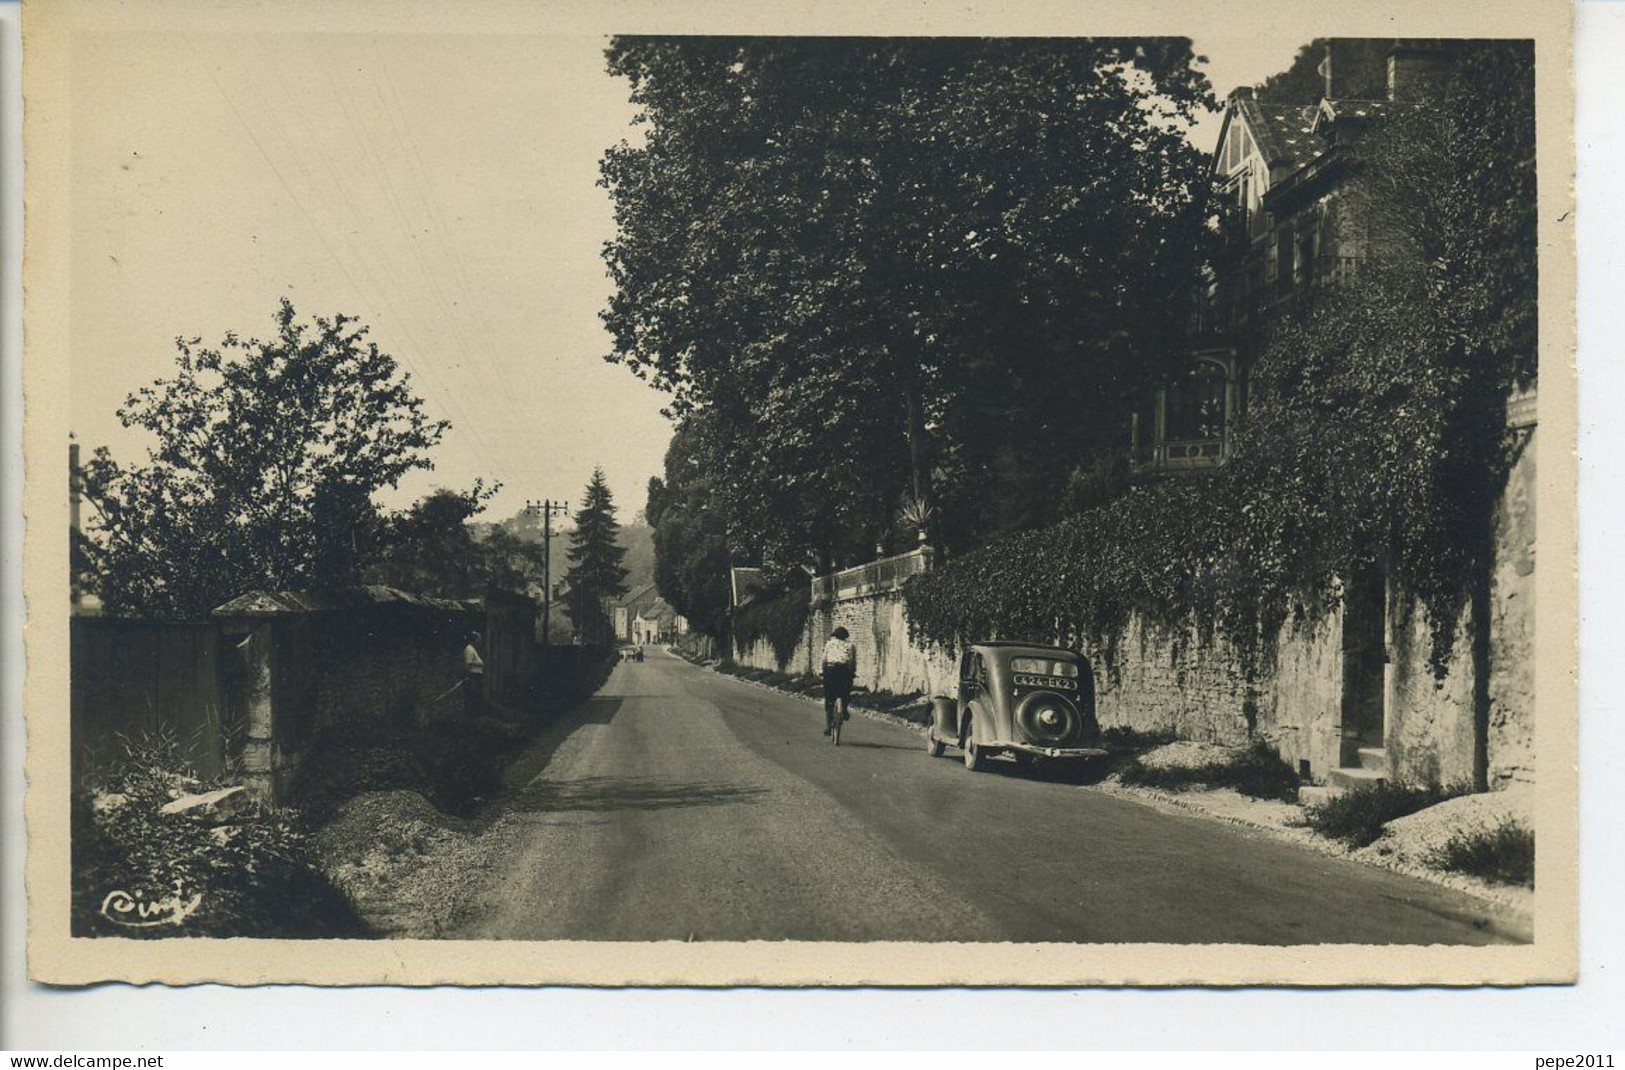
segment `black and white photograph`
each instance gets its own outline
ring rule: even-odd
[[[30,973],[44,981],[666,984],[1464,984],[1572,981],[1576,960],[1573,268],[1568,11],[1561,3],[1365,22],[1333,9],[1241,25],[1195,7],[1143,34],[1080,11],[1041,26],[932,23],[917,29],[593,16],[488,2],[455,16],[167,2],[151,20],[74,0],[37,0],[24,13],[28,212]]]

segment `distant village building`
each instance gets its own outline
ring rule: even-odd
[[[634,642],[634,627],[638,617],[661,599],[654,583],[649,583],[636,588],[611,607],[611,620],[615,638],[622,642]]]
[[[687,621],[662,599],[657,599],[631,621],[630,641],[639,645],[671,642],[687,631]]]

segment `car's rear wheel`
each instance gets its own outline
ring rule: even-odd
[[[929,756],[933,758],[939,757],[944,753],[945,747],[944,743],[936,737],[934,728],[928,728],[926,735],[926,749]]]
[[[974,721],[966,726],[963,744],[963,757],[965,768],[969,771],[975,772],[984,768],[987,760],[976,740]]]

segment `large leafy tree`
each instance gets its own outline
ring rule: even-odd
[[[943,534],[964,539],[1050,516],[1068,472],[1096,444],[1120,440],[1125,402],[1181,345],[1182,317],[1166,315],[1187,293],[1204,205],[1203,161],[1180,128],[1211,100],[1186,39],[1104,40],[621,38],[608,49],[610,70],[629,79],[646,138],[608,151],[601,172],[615,204],[618,233],[605,252],[616,290],[604,315],[618,360],[671,394],[676,417],[709,412],[711,461],[728,473],[722,492],[739,545],[793,561],[865,553],[892,530],[900,500],[941,501],[951,507]],[[984,491],[1008,472],[1022,477],[1015,503]]]
[[[429,453],[449,425],[429,419],[395,360],[366,338],[367,329],[346,315],[303,323],[285,298],[275,316],[275,334],[267,340],[226,335],[219,347],[205,347],[199,339],[179,339],[176,374],[131,394],[118,416],[126,426],[143,428],[157,440],[143,464],[123,465],[100,447],[85,468],[82,488],[95,513],[93,535],[85,544],[96,576],[97,591],[109,612],[176,618],[197,617],[244,591],[356,583],[380,539],[382,521],[371,497],[415,469],[432,468]]]
[[[611,495],[602,468],[596,468],[585,491],[581,507],[575,515],[567,556],[570,566],[566,574],[568,613],[580,636],[587,642],[606,642],[610,638],[611,626],[605,606],[607,602],[626,593],[625,582],[627,571],[621,563],[627,551],[617,540],[619,528]]]

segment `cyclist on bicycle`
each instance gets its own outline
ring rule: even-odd
[[[829,736],[835,724],[837,700],[840,707],[840,719],[849,720],[848,705],[856,670],[856,648],[849,640],[849,632],[843,627],[836,627],[823,650],[822,676],[826,719],[826,726],[822,733]]]

